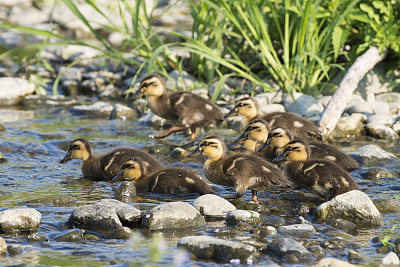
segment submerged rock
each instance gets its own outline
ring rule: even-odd
[[[0,77],[0,106],[14,105],[19,103],[23,97],[23,96],[32,94],[35,89],[35,85],[32,83],[30,83],[26,80],[21,78],[9,77]]]
[[[400,201],[393,199],[376,199],[378,200],[374,200],[373,202],[377,209],[382,213],[389,213],[400,212]]]
[[[371,144],[370,145],[366,145],[359,148],[351,153],[349,154],[360,163],[365,166],[372,166],[381,164],[389,162],[400,162],[399,158],[375,145]]]
[[[102,199],[92,204],[97,205],[99,205],[104,206],[110,208],[115,211],[122,224],[125,226],[133,227],[139,225],[142,218],[142,212],[138,209],[134,207],[120,201],[113,199]]]
[[[316,233],[316,231],[314,227],[312,225],[308,224],[292,224],[294,225],[281,226],[277,227],[278,234],[287,235],[293,236],[291,235],[302,236],[306,236],[311,235]]]
[[[231,241],[208,236],[187,236],[182,238],[178,242],[178,247],[182,247],[184,248],[197,257],[202,258],[218,260],[225,262],[229,262],[233,259],[238,259],[243,262],[254,257],[256,252],[256,250],[253,246],[244,244],[239,242]]]
[[[102,230],[106,231],[113,230],[123,225],[114,210],[108,207],[101,205],[85,205],[77,208],[70,216],[68,222],[68,226],[72,228],[78,228],[94,230]]]
[[[203,216],[194,207],[187,203],[183,202],[171,202],[169,203],[161,204],[150,210],[148,214],[143,217],[142,221],[142,225],[146,228],[152,230],[164,230],[173,229],[192,228],[200,226],[205,224],[205,220]]]
[[[105,238],[110,239],[122,239],[126,240],[130,238],[133,232],[130,228],[123,226],[122,226],[113,231],[105,236]]]
[[[212,217],[225,218],[228,212],[234,210],[236,210],[236,207],[228,201],[216,195],[212,194],[207,194],[199,197],[194,201],[193,205],[201,214],[205,216]]]
[[[122,202],[128,203],[130,202],[134,202],[136,198],[136,189],[134,185],[131,181],[125,181],[120,184],[120,186],[115,190],[114,194],[114,198]]]
[[[34,209],[28,208],[22,208],[20,209],[13,209],[5,210],[0,212],[0,229],[6,231],[24,231],[37,230],[40,224],[41,220],[41,213]]]
[[[54,240],[61,242],[75,242],[83,240],[84,232],[84,230],[80,229],[71,229],[69,230],[68,230],[56,235],[54,238]]]
[[[90,105],[84,105],[74,106],[69,109],[69,113],[70,112],[75,115],[86,115],[92,117],[101,117],[105,118],[109,117],[111,113],[114,109],[113,105],[105,102],[99,101],[96,102]]]
[[[276,256],[283,258],[286,262],[291,263],[300,263],[310,262],[313,257],[312,255],[305,247],[295,240],[291,238],[280,238],[269,244],[268,247]]]
[[[348,220],[356,224],[357,226],[371,228],[378,227],[383,225],[383,220],[381,215],[371,200],[366,194],[358,190],[354,190],[337,196],[329,201],[324,203],[317,207],[315,214],[316,218],[320,221],[327,221],[337,219],[343,219]]]
[[[259,213],[254,211],[244,210],[233,210],[228,212],[226,216],[226,220],[229,225],[232,225],[237,224],[243,222],[253,225],[256,225],[260,223],[261,219],[261,217]]]
[[[26,203],[44,203],[51,204],[55,206],[71,206],[75,204],[77,200],[75,197],[68,195],[60,195],[62,196],[48,197],[30,200],[25,202]]]

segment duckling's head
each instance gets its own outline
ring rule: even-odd
[[[245,98],[240,99],[232,110],[223,117],[227,118],[233,116],[239,115],[243,115],[247,118],[255,118],[257,115],[258,111],[258,107],[254,99],[249,97],[245,97]]]
[[[116,177],[111,180],[116,181],[117,181],[122,179],[132,181],[136,181],[143,177],[144,170],[143,172],[143,167],[140,161],[139,161],[134,158],[130,158],[121,166],[121,170],[120,172]]]
[[[71,142],[70,144],[66,155],[60,162],[62,164],[72,159],[80,159],[84,161],[89,159],[92,155],[93,157],[93,152],[87,140],[82,138],[78,138]]]
[[[269,145],[275,148],[284,148],[293,138],[290,132],[286,127],[282,126],[278,126],[271,130],[271,132],[269,133],[267,141]]]
[[[273,160],[273,162],[276,162],[281,160],[292,161],[304,161],[308,159],[309,157],[309,150],[308,146],[306,142],[302,140],[293,140],[286,145],[282,153]]]
[[[198,146],[198,148],[186,157],[194,157],[201,154],[206,156],[210,158],[210,160],[215,161],[223,157],[227,150],[224,141],[219,137],[215,136],[211,136],[203,139]]]
[[[134,94],[134,95],[131,97],[135,99],[146,95],[158,97],[161,96],[165,93],[166,87],[164,79],[159,75],[155,73],[148,75],[143,78],[140,83],[139,88]]]
[[[249,139],[253,140],[257,142],[264,143],[267,139],[269,132],[269,125],[266,121],[259,119],[258,120],[254,120],[248,123],[245,130],[245,136]]]

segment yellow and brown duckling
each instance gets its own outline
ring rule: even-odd
[[[98,180],[110,180],[116,176],[120,171],[122,165],[128,158],[137,157],[143,160],[146,164],[146,169],[157,170],[163,168],[160,162],[149,154],[143,151],[134,148],[122,147],[117,148],[108,153],[100,155],[94,155],[93,151],[88,141],[82,138],[77,138],[70,143],[66,156],[59,162],[62,164],[72,159],[78,159],[82,160],[81,168],[83,176]]]
[[[221,185],[235,188],[236,194],[224,197],[227,199],[240,199],[246,190],[252,190],[252,200],[258,204],[257,195],[257,191],[276,185],[289,185],[289,181],[285,176],[283,172],[274,165],[259,157],[243,153],[227,154],[227,150],[224,141],[220,138],[216,136],[211,136],[202,140],[195,151],[188,155],[188,157],[194,157],[201,154],[208,157],[203,166],[203,171],[205,176],[210,182]]]
[[[270,129],[269,128],[269,124],[265,121],[261,119],[257,119],[252,121],[248,123],[245,130],[242,135],[237,138],[229,148],[237,149],[241,145],[248,150],[252,154],[260,156],[270,161],[272,161],[276,156],[275,152],[269,147],[265,147],[267,148],[260,150],[261,147],[267,140]],[[239,146],[236,145],[239,144]]]
[[[337,148],[331,145],[321,142],[308,140],[304,139],[300,139],[307,143],[309,150],[309,159],[319,159],[331,161],[335,163],[348,172],[358,170],[359,166],[356,160],[341,151]],[[279,126],[271,130],[268,136],[268,140],[261,146],[260,150],[269,148],[274,151],[276,156],[280,154],[283,150],[286,145],[291,141],[299,138],[294,138],[291,133],[287,128],[283,126]]]
[[[311,137],[320,137],[321,133],[316,125],[307,119],[295,114],[288,112],[274,112],[267,114],[263,116],[258,115],[258,106],[255,100],[249,97],[244,98],[240,99],[232,110],[223,117],[227,118],[232,116],[241,115],[245,117],[242,122],[242,126],[246,126],[250,121],[257,119],[262,119],[266,121],[271,129],[278,126],[285,126],[296,136],[304,138]]]
[[[137,191],[141,191],[157,193],[178,194],[196,193],[201,194],[215,194],[215,192],[198,173],[188,169],[173,167],[166,167],[154,172],[152,172],[145,168],[145,162],[138,158],[134,157],[127,160],[122,166],[120,172],[113,180],[117,181],[121,179],[132,181]]]
[[[284,171],[289,179],[300,187],[308,190],[322,197],[327,201],[336,196],[352,190],[359,190],[359,186],[349,174],[342,168],[338,165],[330,161],[314,159],[310,159],[310,151],[308,143],[304,140],[293,140],[286,145],[282,153],[273,160],[275,163],[285,159]]]
[[[148,100],[151,111],[155,114],[163,118],[178,122],[179,122],[180,126],[174,126],[154,138],[163,138],[173,133],[182,131],[191,130],[191,140],[196,140],[196,128],[204,127],[216,122],[218,123],[224,120],[223,114],[217,106],[197,95],[190,92],[183,91],[173,92],[167,92],[164,79],[159,74],[150,74],[142,79],[140,83],[140,87],[134,95],[133,97],[137,98],[145,95],[149,96]]]

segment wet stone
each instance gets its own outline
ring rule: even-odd
[[[313,246],[308,246],[307,249],[312,255],[313,257],[319,259],[317,258],[321,258],[327,254],[327,251],[320,246],[318,245],[311,245]]]
[[[371,144],[370,145],[366,145],[359,148],[351,153],[350,152],[350,156],[357,160],[361,165],[368,166],[372,166],[381,165],[385,163],[394,162],[400,162],[399,158],[375,145]]]
[[[332,137],[336,138],[352,136],[359,136],[363,133],[364,129],[364,121],[368,118],[364,115],[359,113],[355,113],[348,117],[341,117],[338,122],[333,132],[332,133]]]
[[[400,212],[400,201],[393,199],[378,199],[373,201],[377,209],[382,213],[389,213]]]
[[[359,253],[354,250],[350,250],[348,254],[348,257],[349,261],[350,261],[354,263],[363,264],[365,261],[365,257]]]
[[[390,252],[379,262],[380,263],[376,266],[381,267],[398,266],[400,265],[400,261],[398,256],[394,252]]]
[[[0,254],[3,253],[7,252],[7,244],[5,240],[1,237],[0,238]]]
[[[99,117],[108,118],[113,110],[114,110],[114,106],[111,104],[105,102],[99,101],[96,102],[90,105],[82,105],[71,107],[69,110],[69,112],[75,115],[84,115],[88,116],[92,118],[96,118]]]
[[[229,211],[236,210],[236,207],[233,205],[228,201],[216,195],[212,194],[207,194],[199,197],[194,201],[193,206],[203,215],[207,217],[221,218],[225,218],[227,214]]]
[[[108,207],[101,205],[85,205],[77,208],[70,216],[68,222],[68,226],[74,228],[80,228],[94,230],[102,230],[106,231],[113,230],[123,225],[114,210]]]
[[[27,80],[21,78],[7,77],[0,77],[0,106],[14,105],[19,103],[24,96],[29,95],[33,93],[35,89],[33,83],[29,83]],[[10,90],[11,87],[14,90]]]
[[[0,212],[0,229],[6,231],[24,231],[37,230],[40,224],[41,220],[41,213],[34,209],[26,208],[20,209],[13,209],[5,210]]]
[[[229,263],[233,259],[239,259],[239,262],[245,263],[245,261],[254,257],[256,250],[253,246],[247,245],[239,242],[226,240],[207,236],[188,236],[181,238],[178,242],[178,247],[183,247],[191,253],[200,258],[204,258],[218,260]]]
[[[294,236],[292,235],[299,236],[308,236],[316,233],[316,232],[315,228],[311,225],[307,224],[296,224],[292,225],[282,226],[277,227],[278,234],[287,235]]]
[[[392,178],[396,176],[395,174],[391,172],[387,169],[382,167],[373,167],[371,168],[370,168],[365,172],[362,175],[366,178],[364,179],[373,180],[378,180],[384,178]]]
[[[260,227],[256,227],[251,230],[251,233],[256,235],[265,236],[276,235],[277,233],[277,229],[275,227],[271,226],[258,226]]]
[[[261,219],[261,217],[259,213],[253,211],[243,210],[232,210],[227,213],[226,217],[226,221],[228,225],[232,225],[237,224],[241,222],[245,222],[249,224],[256,225],[260,223]]]
[[[326,266],[335,267],[356,267],[356,265],[354,265],[342,260],[331,258],[324,258],[320,260],[315,264],[311,266],[314,267],[328,267]]]
[[[23,251],[21,247],[17,245],[8,245],[7,247],[7,251],[11,257],[12,256],[23,254],[22,253]]]
[[[243,210],[251,210],[260,213],[268,213],[270,212],[267,206],[266,205],[251,203],[237,199],[230,202],[232,204],[238,209]]]
[[[61,242],[75,242],[85,239],[83,238],[84,232],[84,230],[80,229],[70,229],[54,236],[54,240]]]
[[[265,215],[267,216],[262,216],[261,223],[264,226],[272,226],[276,227],[279,226],[286,225],[286,223],[285,219],[279,216],[273,215]]]
[[[28,236],[27,237],[28,241],[31,242],[44,242],[48,241],[47,237],[43,236],[40,234],[36,232],[37,233],[33,233]]]
[[[184,202],[171,202],[169,203],[161,204],[150,210],[149,213],[144,216],[142,220],[142,226],[148,229],[153,230],[161,230],[176,229],[191,228],[198,227],[205,224],[205,219],[201,215],[198,210],[189,204]]]
[[[313,257],[312,255],[305,247],[295,240],[291,238],[281,238],[274,241],[268,245],[268,249],[275,255],[282,258],[289,263],[303,263],[312,261]]]
[[[333,237],[329,239],[325,241],[324,241],[320,244],[321,246],[322,247],[329,250],[339,250],[343,249],[350,244],[352,242],[341,237]]]
[[[128,240],[131,236],[133,232],[130,228],[122,226],[113,231],[105,236],[105,238],[110,239],[119,239]]]
[[[337,196],[331,200],[322,204],[317,207],[315,214],[316,218],[320,221],[327,221],[335,219],[345,219],[351,221],[357,225],[357,226],[369,228],[379,227],[383,224],[383,220],[381,215],[373,203],[370,199],[366,194],[358,190],[354,190]]]
[[[93,204],[107,207],[115,211],[122,224],[125,226],[133,227],[139,225],[142,218],[142,212],[138,209],[134,207],[120,201],[113,199],[103,199],[93,203]]]
[[[114,198],[122,202],[128,203],[135,202],[136,196],[136,189],[134,185],[131,181],[125,181],[120,184],[120,186],[115,190],[114,194]]]
[[[368,123],[365,127],[367,134],[370,136],[381,139],[394,140],[395,140],[399,139],[399,135],[391,128],[383,124],[379,123]]]
[[[341,219],[337,219],[330,222],[329,221],[329,225],[330,225],[336,228],[347,232],[355,229],[356,227],[356,225],[352,222],[347,220]]]
[[[51,204],[55,206],[72,206],[76,203],[77,199],[75,197],[68,195],[60,195],[62,196],[48,197],[30,200],[25,202],[26,203],[42,203]]]

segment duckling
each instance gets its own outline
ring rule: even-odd
[[[308,143],[304,140],[293,140],[286,145],[282,153],[273,160],[273,162],[278,162],[285,159],[284,170],[289,179],[302,188],[308,189],[315,194],[323,197],[327,201],[336,196],[352,190],[359,190],[359,186],[347,172],[338,165],[330,161],[315,159],[310,159],[310,149]]]
[[[258,190],[275,185],[289,185],[289,182],[282,171],[270,163],[260,157],[255,156],[242,153],[237,153],[228,155],[224,141],[220,138],[216,136],[211,136],[202,140],[195,151],[188,155],[188,157],[194,157],[201,154],[210,158],[203,164],[203,173],[210,182],[221,185],[235,188],[236,194],[224,197],[227,199],[236,199],[241,198],[245,191],[249,189],[252,191],[252,200],[258,204],[257,193]]]
[[[238,101],[234,108],[228,113],[223,117],[227,118],[233,116],[239,115],[246,116],[242,122],[242,126],[246,125],[251,121],[257,119],[262,119],[269,123],[270,129],[278,126],[285,126],[296,136],[304,138],[311,137],[320,137],[322,133],[318,130],[317,126],[307,119],[292,113],[286,112],[273,112],[260,117],[258,114],[258,106],[255,100],[249,97],[245,97]]]
[[[83,176],[98,180],[110,180],[116,176],[119,172],[123,163],[129,158],[133,156],[140,158],[146,163],[146,169],[158,170],[162,168],[161,163],[156,159],[147,153],[137,149],[122,147],[117,148],[108,153],[101,155],[94,155],[91,147],[87,140],[82,138],[77,138],[70,143],[66,156],[59,162],[62,164],[72,159],[81,159],[82,161],[81,168]]]
[[[223,114],[217,106],[197,95],[190,92],[183,91],[175,92],[167,92],[164,79],[159,75],[153,73],[143,78],[140,83],[140,87],[133,96],[135,98],[141,97],[144,95],[149,95],[149,105],[152,112],[163,118],[178,122],[182,126],[173,126],[164,132],[156,136],[157,139],[163,138],[173,133],[182,131],[191,130],[190,140],[196,140],[196,128],[207,126],[215,122],[219,123],[224,120]]]
[[[243,147],[250,151],[252,154],[260,156],[270,161],[276,157],[275,151],[271,147],[267,147],[261,150],[260,147],[266,142],[270,130],[269,125],[266,121],[261,119],[257,119],[249,122],[243,134],[237,138],[229,148],[238,148],[237,144],[243,144]]]
[[[132,181],[138,191],[143,191],[157,193],[182,194],[188,193],[209,194],[215,194],[215,191],[205,181],[199,174],[189,169],[173,167],[165,167],[155,172],[149,172],[145,167],[145,162],[139,158],[134,157],[129,159],[122,165],[120,173],[112,180],[117,181],[123,178],[123,179]]]
[[[319,159],[331,161],[335,163],[344,169],[349,172],[360,169],[356,160],[341,151],[337,148],[331,145],[322,142],[300,139],[308,144],[309,150],[310,151],[309,158],[312,159]],[[283,126],[279,126],[271,130],[268,136],[268,140],[261,146],[260,151],[265,147],[270,147],[274,151],[276,156],[280,154],[288,143],[294,139],[295,139],[287,128]]]

